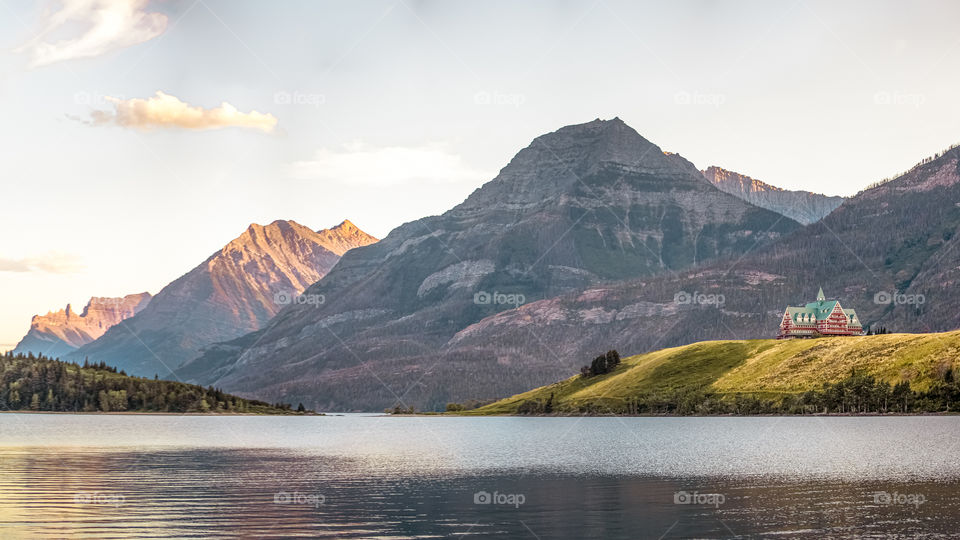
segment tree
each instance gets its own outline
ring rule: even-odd
[[[611,369],[621,363],[621,359],[619,353],[615,350],[611,350],[606,353],[606,360],[609,368]]]
[[[891,400],[900,407],[901,412],[908,412],[909,408],[908,403],[912,393],[908,381],[901,381],[893,387],[891,395]]]
[[[607,353],[600,355],[593,360],[588,369],[585,365],[581,370],[581,374],[585,377],[590,376],[594,376],[608,373],[614,370],[616,366],[620,364],[621,360],[619,353],[615,350],[610,350]]]
[[[98,391],[98,396],[99,410],[106,412],[110,412],[110,401],[108,396],[106,392],[102,390]]]
[[[542,412],[542,405],[540,402],[533,400],[526,400],[518,405],[517,409],[517,413],[521,415],[527,415],[538,414]]]

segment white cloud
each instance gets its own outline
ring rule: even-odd
[[[206,130],[233,127],[253,128],[266,132],[272,132],[279,121],[273,115],[252,111],[248,113],[239,112],[232,104],[223,102],[220,106],[210,109],[190,105],[171,95],[158,90],[155,96],[146,99],[136,98],[126,100],[113,97],[104,98],[113,105],[115,110],[109,111],[96,110],[91,113],[91,123],[95,125],[115,125],[140,129],[163,128],[176,128],[198,130]]]
[[[60,253],[50,253],[42,255],[18,259],[14,258],[6,258],[0,257],[0,272],[33,272],[38,271],[50,273],[61,274],[74,273],[82,271],[84,267],[80,258],[75,255]]]
[[[301,179],[312,179],[366,185],[395,185],[410,182],[439,182],[446,183],[469,182],[482,182],[491,178],[488,172],[475,170],[464,164],[460,156],[449,152],[439,145],[427,145],[412,147],[398,147],[368,148],[358,141],[339,150],[321,149],[312,160],[299,161],[292,164],[290,170],[292,176]]]
[[[43,18],[41,31],[16,51],[30,55],[30,65],[36,67],[73,59],[99,56],[112,51],[145,42],[162,34],[167,27],[168,17],[161,13],[147,11],[147,0],[63,0],[59,10],[51,11],[48,6]],[[54,41],[54,35],[79,29],[68,37]]]

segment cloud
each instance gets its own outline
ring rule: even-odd
[[[74,273],[82,271],[84,267],[80,258],[75,255],[59,253],[49,253],[43,255],[32,257],[17,259],[0,257],[0,272],[34,272],[36,271],[59,274],[63,274]]]
[[[37,67],[73,59],[96,57],[112,51],[145,42],[162,34],[167,27],[168,17],[161,13],[147,11],[147,0],[63,0],[59,10],[51,12],[48,7],[43,18],[41,31],[29,41],[17,49],[17,53],[27,53],[30,57],[30,66]],[[71,37],[53,41],[53,34],[70,33]],[[78,29],[71,33],[70,29]]]
[[[294,178],[322,180],[355,184],[385,186],[413,182],[439,182],[448,183],[485,181],[491,178],[488,172],[473,169],[464,164],[460,156],[449,152],[439,145],[427,145],[412,147],[394,147],[368,148],[358,141],[339,150],[321,149],[312,160],[299,161],[291,164],[290,173]]]
[[[96,110],[91,113],[90,122],[95,125],[115,125],[139,129],[166,128],[176,128],[196,130],[206,130],[233,127],[253,128],[266,132],[272,132],[279,121],[273,115],[252,111],[248,113],[239,112],[233,105],[223,102],[220,106],[210,109],[190,105],[171,95],[158,90],[155,96],[147,98],[122,99],[108,96],[105,100],[113,104],[114,110],[110,111]]]

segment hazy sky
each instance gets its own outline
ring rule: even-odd
[[[248,224],[290,218],[317,230],[347,218],[377,237],[406,221],[447,210],[489,179],[534,137],[565,125],[618,116],[663,149],[680,153],[702,168],[718,164],[782,187],[848,195],[960,140],[959,4],[955,2],[699,1],[418,2],[413,0],[310,2],[75,0],[52,3],[0,0],[0,209],[5,231],[0,238],[0,344],[13,344],[28,330],[30,316],[73,303],[78,310],[90,296],[115,296],[147,290],[154,293],[242,232]]]

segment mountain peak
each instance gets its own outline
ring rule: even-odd
[[[265,225],[257,223],[251,223],[244,232],[227,244],[220,252],[226,252],[232,249],[243,248],[250,248],[263,242],[270,243],[289,236],[308,236],[312,234],[312,230],[292,220],[277,219]]]
[[[629,127],[623,120],[616,116],[608,120],[605,120],[599,117],[591,121],[580,124],[573,124],[560,129],[575,128],[612,128],[618,126],[625,126]]]
[[[654,176],[667,182],[663,187],[668,190],[682,184],[689,189],[701,189],[705,187],[699,171],[688,162],[669,156],[618,117],[607,120],[597,119],[581,124],[569,125],[537,137],[525,148],[516,154],[494,179],[477,190],[457,210],[471,210],[499,203],[515,207],[538,204],[544,199],[572,191],[586,179],[605,169],[649,177]]]
[[[274,246],[299,244],[306,242],[319,245],[338,256],[353,248],[373,243],[379,240],[364,232],[347,219],[332,228],[315,231],[293,220],[277,219],[266,225],[251,223],[245,231],[222,248],[219,253],[222,256],[237,251],[255,253],[264,253],[272,251]]]
[[[74,311],[71,304],[67,304],[65,308],[55,312],[51,311],[44,315],[34,315],[31,320],[30,330],[13,351],[22,353],[31,352],[53,356],[61,356],[102,336],[109,328],[141,311],[151,299],[151,295],[145,292],[121,297],[91,297],[79,315]]]
[[[645,150],[653,145],[635,130],[618,117],[607,120],[598,118],[589,122],[565,126],[555,131],[537,137],[534,141],[566,143],[575,142],[571,140],[561,140],[565,137],[576,137],[576,142],[593,146],[616,146],[620,144],[627,144],[638,145]]]
[[[331,230],[356,231],[360,231],[360,229],[353,223],[350,220],[346,219],[339,224],[330,229]]]
[[[350,221],[346,219],[339,224],[329,229],[322,229],[317,231],[316,234],[323,238],[322,243],[330,250],[340,255],[351,249],[374,243],[378,241],[378,239],[366,233]]]
[[[586,162],[582,164],[570,164],[592,166],[604,162],[617,162],[627,165],[654,162],[663,155],[661,150],[616,116],[609,120],[596,119],[590,122],[565,126],[553,132],[547,133],[534,139],[530,146],[518,153],[517,157],[532,149],[538,149],[554,159],[561,153],[567,154],[573,150],[579,149],[580,153],[570,154],[570,158],[578,158]]]
[[[285,230],[296,227],[301,228],[306,228],[292,220],[277,219],[265,225],[261,225],[255,222],[250,224],[245,232],[269,230]]]

